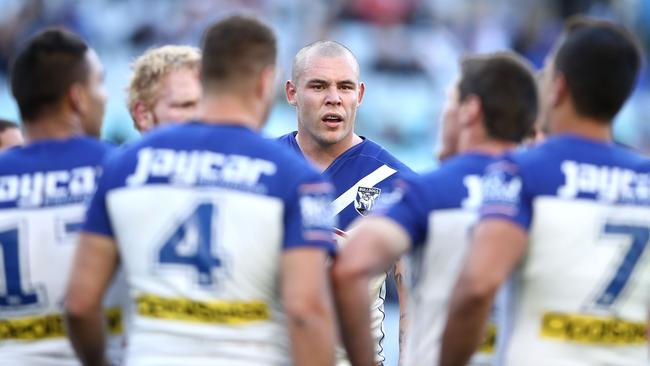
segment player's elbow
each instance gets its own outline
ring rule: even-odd
[[[331,275],[334,286],[336,288],[340,286],[344,286],[349,283],[355,282],[369,276],[369,271],[363,263],[348,256],[339,256],[334,263],[331,270]]]
[[[101,311],[101,301],[85,295],[81,292],[70,287],[66,295],[64,307],[66,318],[71,319],[83,319],[96,312]]]
[[[491,302],[499,286],[499,282],[489,276],[481,276],[471,273],[465,273],[460,277],[456,287],[456,293],[460,300],[468,304],[482,304],[486,302]]]
[[[323,321],[331,321],[332,315],[332,310],[327,297],[314,294],[305,294],[300,296],[294,296],[284,299],[284,306],[288,321],[290,325],[304,327],[313,324],[317,324]]]

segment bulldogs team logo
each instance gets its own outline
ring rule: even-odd
[[[356,195],[354,204],[356,209],[358,213],[365,216],[373,207],[376,199],[380,196],[381,189],[373,187],[359,187]]]

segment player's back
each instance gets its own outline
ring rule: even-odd
[[[531,150],[513,155],[511,159],[496,164],[486,183],[486,203],[482,215],[512,215],[511,209],[515,206],[517,223],[529,229],[529,241],[526,256],[508,284],[507,305],[502,314],[504,336],[500,345],[500,356],[506,365],[639,365],[647,362],[647,340],[645,336],[650,290],[650,258],[645,253],[650,234],[650,165],[646,159],[627,149],[611,144],[606,144],[571,135],[552,137],[544,144]],[[497,199],[488,191],[500,186]]]
[[[127,275],[131,295],[138,304],[127,350],[127,364],[187,364],[270,365],[291,363],[286,320],[280,296],[280,262],[283,251],[306,240],[333,248],[331,241],[331,219],[319,226],[331,197],[331,187],[303,162],[272,141],[266,140],[248,128],[234,125],[213,125],[194,122],[159,129],[126,150],[107,165],[98,193],[106,195],[106,209]]]
[[[77,234],[83,220],[85,204],[94,192],[100,164],[109,147],[91,138],[71,138],[64,140],[45,140],[32,143],[25,147],[12,149],[0,155],[0,274],[0,365],[74,365],[78,364],[64,333],[62,307],[70,268],[76,247]],[[111,330],[117,331],[119,312],[115,308],[111,312]]]
[[[447,318],[447,310],[452,288],[457,279],[463,259],[469,245],[470,231],[476,220],[481,200],[481,177],[486,166],[496,160],[493,156],[476,153],[466,153],[450,159],[442,164],[438,169],[406,182],[403,198],[392,208],[388,210],[388,215],[406,227],[414,243],[414,249],[409,255],[409,281],[411,287],[408,312],[414,321],[409,322],[406,337],[406,348],[404,352],[404,363],[408,365],[432,365],[438,362],[442,332]],[[483,352],[476,356],[472,364],[490,364],[490,353]]]

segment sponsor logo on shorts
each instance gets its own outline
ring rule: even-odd
[[[544,338],[586,344],[609,345],[640,345],[647,343],[646,327],[646,323],[626,320],[613,317],[602,317],[590,315],[553,312],[546,312],[543,317],[540,335]]]
[[[65,329],[63,316],[60,314],[49,314],[51,315],[0,320],[0,340],[7,340],[11,339],[18,340],[27,340],[31,341],[52,338],[61,338],[65,336]],[[109,333],[115,335],[123,333],[122,314],[120,308],[112,308],[105,311],[107,326]]]
[[[243,324],[253,322],[266,321],[270,320],[270,312],[267,304],[262,301],[241,302],[233,301],[203,302],[179,298],[164,298],[152,295],[143,295],[137,298],[137,312],[142,316],[153,318],[203,323],[224,324]]]
[[[487,327],[483,340],[479,347],[478,352],[481,353],[485,353],[490,354],[494,353],[495,349],[497,333],[497,329],[495,324],[489,323]]]

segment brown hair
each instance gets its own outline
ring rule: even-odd
[[[203,57],[201,67],[201,78],[203,86],[208,90],[216,90],[236,88],[241,88],[243,80],[249,80],[268,66],[275,65],[277,52],[276,38],[273,31],[266,25],[256,19],[243,16],[233,16],[222,20],[207,29],[203,37],[202,46]]]
[[[459,97],[462,102],[470,95],[475,95],[481,100],[484,122],[488,135],[492,138],[519,143],[532,129],[537,115],[538,107],[537,85],[531,66],[522,58],[511,52],[500,52],[495,54],[468,56],[461,61],[461,79],[459,83]]]

